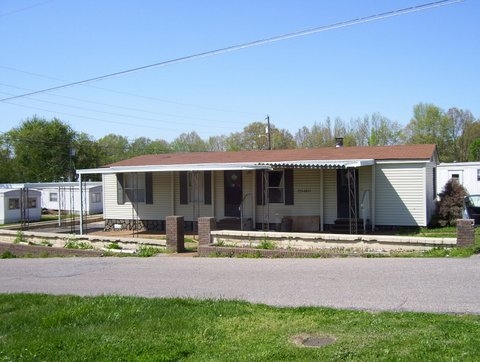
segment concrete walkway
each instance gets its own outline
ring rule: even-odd
[[[377,311],[418,311],[448,313],[465,313],[480,314],[480,255],[465,259],[387,258],[372,259],[356,258],[322,259],[251,259],[207,258],[179,258],[161,256],[152,258],[61,258],[39,259],[0,259],[0,293],[13,293],[24,292],[58,294],[91,295],[112,294],[154,297],[182,297],[236,299],[278,306],[320,306]]]

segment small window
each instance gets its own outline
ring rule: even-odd
[[[124,191],[126,200],[132,202],[145,202],[145,173],[124,173]]]
[[[211,174],[207,172],[181,171],[179,175],[180,181],[180,204],[186,204],[198,202],[198,203],[211,204]]]
[[[100,192],[96,192],[91,194],[91,202],[94,203],[100,203],[101,201],[101,194]]]
[[[8,206],[9,204],[9,210],[13,210],[20,209],[20,202],[19,198],[10,198],[9,201]]]
[[[452,174],[451,176],[451,180],[452,179],[456,181],[459,182],[459,174]]]
[[[283,171],[270,171],[268,174],[268,197],[269,203],[284,203],[284,182]]]
[[[57,202],[58,200],[58,193],[54,192],[51,192],[49,195],[49,200],[52,202]]]
[[[34,198],[30,197],[29,197],[27,201],[28,208],[37,208],[37,199],[33,197]]]
[[[477,181],[480,181],[480,169],[477,169]]]

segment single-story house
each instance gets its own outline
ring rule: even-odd
[[[41,207],[40,202],[41,196],[40,191],[32,189],[0,188],[0,224],[40,221],[41,217]]]
[[[159,154],[139,156],[112,164],[102,168],[77,170],[79,181],[91,174],[101,174],[103,180],[105,229],[124,228],[139,228],[164,231],[167,216],[184,216],[185,230],[194,229],[198,217],[215,217],[218,228],[234,228],[246,230],[327,231],[346,223],[350,233],[378,228],[402,226],[427,226],[435,209],[436,188],[435,169],[439,160],[435,144],[356,147],[332,147],[304,149]]]
[[[456,179],[461,184],[462,184],[470,195],[476,195],[480,194],[480,162],[456,162],[454,163],[440,163],[437,167],[437,189],[440,193],[450,179]]]

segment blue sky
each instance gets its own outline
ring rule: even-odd
[[[34,114],[49,119],[57,117],[79,132],[84,132],[98,139],[111,132],[133,139],[142,136],[170,141],[182,133],[195,131],[203,138],[240,131],[250,123],[263,120],[267,114],[274,125],[295,134],[299,128],[339,116],[345,122],[377,112],[405,126],[411,119],[413,106],[421,102],[433,103],[445,110],[454,107],[471,111],[476,118],[480,118],[480,40],[480,0],[466,0],[451,5],[295,38],[133,73],[100,81],[7,101],[0,102],[0,132],[6,132]],[[77,0],[0,0],[0,99],[177,58],[293,32],[423,4],[429,0],[375,1],[344,0],[328,1],[302,0],[227,1],[203,0],[149,1]]]

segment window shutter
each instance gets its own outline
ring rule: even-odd
[[[146,173],[145,174],[145,200],[146,204],[153,204],[153,176],[152,172],[148,172]]]
[[[211,182],[212,172],[210,171],[204,171],[204,201],[205,205],[211,205],[212,203],[212,197]]]
[[[124,180],[123,175],[121,172],[120,174],[116,174],[117,180],[117,204],[120,205],[125,203],[124,194]]]
[[[285,198],[285,205],[294,205],[294,186],[293,169],[285,169],[284,172],[284,178]]]
[[[179,172],[180,182],[180,204],[184,205],[189,203],[188,202],[188,175],[187,171],[181,171]]]
[[[263,175],[264,171],[262,170],[256,170],[256,204],[259,205],[264,205],[265,203],[265,199],[261,197],[264,195],[263,182]]]

